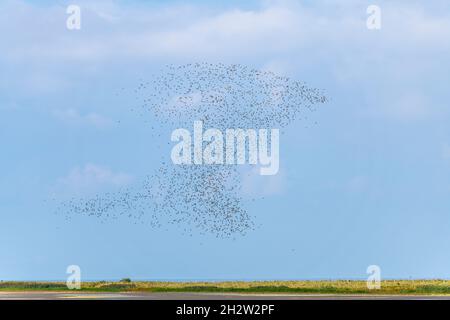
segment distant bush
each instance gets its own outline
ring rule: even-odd
[[[132,282],[130,278],[124,278],[119,281],[119,282],[130,283]]]

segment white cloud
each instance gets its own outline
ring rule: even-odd
[[[359,175],[357,176],[355,176],[350,179],[347,184],[346,189],[351,192],[360,192],[366,189],[368,184],[368,180],[367,177]]]
[[[442,157],[446,160],[450,160],[450,145],[448,143],[444,143],[443,145],[442,143]]]
[[[334,52],[326,52],[331,55],[341,52],[339,48],[355,49],[378,56],[388,47],[395,48],[406,53],[412,48],[422,52],[450,47],[444,40],[450,38],[450,20],[448,16],[431,15],[416,5],[385,3],[381,4],[383,15],[383,41],[367,32],[365,25],[365,7],[353,4],[343,5],[332,11],[327,8],[334,7],[327,1],[319,1],[312,7],[293,2],[271,1],[253,10],[232,8],[221,11],[205,10],[201,7],[173,5],[145,9],[131,5],[118,5],[111,1],[99,2],[82,2],[83,16],[82,33],[78,36],[57,25],[65,18],[64,8],[56,6],[43,10],[30,4],[21,3],[21,14],[14,13],[15,6],[6,5],[6,11],[16,16],[17,23],[10,26],[19,39],[4,49],[13,54],[9,56],[67,59],[80,60],[103,59],[109,57],[165,57],[169,56],[176,57],[226,57],[264,55],[271,53],[287,53],[291,50],[318,49],[320,45],[332,46]],[[29,28],[33,22],[39,28]],[[33,36],[24,38],[25,32]],[[325,52],[315,51],[321,55]]]
[[[148,54],[161,53],[169,54],[198,55],[209,57],[235,55],[238,48],[240,55],[248,56],[254,54],[258,50],[264,54],[283,51],[288,48],[297,46],[301,38],[297,36],[297,41],[292,41],[301,31],[297,14],[285,8],[269,8],[259,11],[252,11],[234,10],[222,13],[212,17],[205,17],[198,21],[194,21],[185,27],[177,29],[144,34],[139,37],[130,39],[130,46],[134,52],[139,52],[138,47],[150,43]]]
[[[110,126],[114,123],[112,120],[97,113],[92,112],[85,115],[81,115],[77,110],[71,108],[63,110],[54,110],[53,114],[57,118],[67,123],[74,125],[88,125],[93,126],[97,128],[105,128]]]
[[[409,94],[402,96],[398,100],[393,103],[386,103],[386,113],[391,116],[406,120],[413,119],[411,120],[423,118],[432,113],[432,105],[428,102],[424,96],[418,93],[409,93]]]
[[[88,192],[103,188],[115,187],[119,187],[127,185],[133,181],[132,176],[125,173],[111,171],[109,168],[93,164],[87,164],[83,167],[76,167],[72,169],[66,177],[60,179],[59,182],[68,190],[76,192]]]
[[[368,87],[373,86],[373,95],[388,97],[372,104],[370,111],[397,119],[420,119],[435,111],[425,89],[420,95],[411,95],[427,85],[429,79],[443,81],[448,76],[443,65],[449,68],[450,41],[450,12],[439,10],[435,5],[408,1],[379,1],[382,12],[382,30],[372,31],[366,29],[366,5],[358,1],[348,1],[344,4],[322,0],[309,5],[294,1],[263,1],[252,9],[235,8],[217,8],[213,5],[192,5],[166,4],[146,7],[112,1],[79,1],[82,11],[82,28],[78,33],[65,29],[66,8],[56,5],[44,8],[20,1],[8,1],[0,4],[0,35],[4,40],[0,45],[0,65],[17,66],[21,76],[15,80],[0,77],[0,87],[11,92],[12,85],[22,88],[29,76],[38,73],[51,84],[63,83],[66,89],[75,78],[68,75],[83,73],[83,80],[91,72],[110,70],[111,66],[126,64],[141,70],[153,63],[200,60],[247,63],[289,74],[308,75],[318,70],[334,84],[351,87],[355,90],[363,86],[367,96]],[[400,90],[388,92],[394,87]]]
[[[275,175],[268,176],[264,176],[260,175],[260,166],[251,166],[242,169],[242,193],[246,196],[251,197],[255,197],[270,196],[275,195],[282,194],[285,189],[286,179],[284,170],[280,168],[279,172]]]
[[[99,17],[107,21],[113,23],[121,21],[119,20],[121,19],[117,16],[100,11],[98,11],[97,14]]]

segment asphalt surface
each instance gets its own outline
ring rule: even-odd
[[[376,300],[450,300],[450,296],[420,296],[416,295],[412,296],[388,295],[328,295],[316,295],[274,294],[237,294],[193,293],[99,293],[69,292],[0,292],[0,300],[66,300],[70,299],[81,300]]]

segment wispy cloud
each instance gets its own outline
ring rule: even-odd
[[[427,100],[425,96],[417,92],[406,94],[398,98],[398,100],[391,103],[385,103],[385,110],[386,114],[399,119],[408,120],[420,119],[428,116],[433,113],[435,107]]]
[[[86,125],[93,126],[97,128],[104,128],[109,127],[113,124],[112,120],[97,113],[92,112],[84,115],[80,114],[77,110],[70,108],[71,109],[57,110],[53,111],[54,116],[60,120],[72,125]]]
[[[63,177],[59,181],[62,186],[70,191],[77,192],[93,191],[104,188],[117,187],[125,186],[132,182],[133,178],[131,175],[120,172],[114,172],[107,167],[89,163],[82,167],[76,167],[70,170],[67,176]]]
[[[445,160],[450,160],[450,145],[448,143],[444,143],[443,145],[442,143],[442,150],[441,148],[442,156]]]
[[[86,77],[98,70],[108,70],[114,65],[146,66],[159,59],[180,61],[184,60],[245,61],[286,73],[295,70],[299,73],[312,68],[320,69],[334,84],[363,89],[371,101],[369,112],[395,119],[420,119],[434,113],[436,101],[430,98],[429,77],[438,82],[446,79],[445,68],[449,69],[450,41],[450,12],[444,12],[431,5],[413,1],[379,1],[382,12],[382,30],[375,32],[366,29],[366,6],[359,1],[349,1],[342,5],[325,0],[319,0],[312,5],[291,1],[263,1],[252,9],[228,6],[222,9],[211,5],[169,3],[146,7],[115,1],[79,1],[82,11],[82,26],[80,31],[68,31],[65,26],[65,6],[54,5],[44,10],[37,5],[21,1],[8,1],[0,3],[0,35],[4,40],[0,45],[0,67],[6,66],[22,71],[19,79],[0,79],[0,87],[8,91],[21,90],[31,76],[48,80],[47,88],[53,88],[53,84],[64,83],[67,89],[76,78],[66,76],[81,73]]]
[[[372,57],[388,54],[383,49],[393,45],[398,51],[406,53],[412,48],[418,49],[417,53],[422,53],[450,48],[450,44],[442,41],[450,36],[450,17],[427,12],[417,5],[398,5],[394,3],[382,2],[383,22],[387,31],[383,31],[383,43],[379,43],[368,33],[365,24],[366,15],[364,6],[346,5],[346,10],[341,10],[339,14],[329,14],[329,1],[317,1],[314,6],[308,6],[293,2],[277,1],[263,2],[258,9],[247,10],[238,8],[215,11],[193,6],[185,7],[175,4],[148,10],[111,1],[98,2],[94,1],[81,2],[83,13],[82,36],[75,36],[67,30],[62,22],[66,16],[64,7],[56,6],[44,11],[35,6],[19,2],[22,9],[19,14],[14,11],[15,5],[4,5],[3,11],[16,16],[16,22],[9,27],[18,31],[26,28],[35,38],[30,36],[25,43],[22,38],[12,40],[12,44],[5,48],[6,53],[20,53],[26,57],[81,60],[92,59],[96,60],[111,57],[164,57],[168,55],[174,57],[197,56],[203,57],[233,57],[238,51],[240,56],[265,55],[269,53],[286,53],[293,49],[297,52],[326,44],[333,47],[337,52],[340,47],[353,48],[359,52],[364,48],[365,53],[372,51]],[[41,27],[29,30],[29,23],[23,23],[30,19]],[[26,46],[28,50],[19,50]]]
[[[245,196],[252,197],[256,197],[271,196],[281,194],[285,191],[286,187],[286,179],[285,172],[281,167],[277,175],[265,176],[260,176],[260,166],[250,166],[242,170],[242,192]]]
[[[348,181],[348,182],[346,186],[345,186],[348,191],[357,193],[358,192],[364,191],[367,188],[368,184],[368,179],[366,176],[358,175],[353,177]]]

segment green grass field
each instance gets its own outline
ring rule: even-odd
[[[251,293],[286,293],[317,294],[369,294],[378,295],[382,294],[391,295],[399,294],[404,295],[450,295],[450,280],[390,280],[382,281],[380,290],[371,290],[367,289],[365,281],[341,280],[337,281],[250,281],[246,282],[242,281],[216,282],[155,282],[151,281],[141,282],[129,282],[125,281],[111,282],[102,281],[94,282],[83,282],[80,291],[110,292],[130,292],[134,291],[147,292],[186,292]],[[0,291],[69,291],[64,282],[30,282],[0,281]]]

